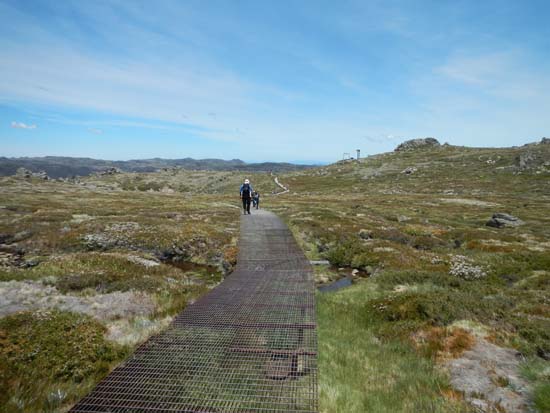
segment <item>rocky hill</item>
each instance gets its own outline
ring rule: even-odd
[[[283,194],[272,208],[288,222],[309,258],[317,262],[329,261],[331,265],[317,267],[317,280],[328,288],[343,280],[352,285],[334,293],[322,293],[318,300],[318,324],[320,363],[320,403],[326,411],[541,412],[550,411],[550,270],[550,143],[548,139],[519,147],[505,148],[469,148],[442,144],[429,139],[403,143],[396,151],[280,176],[280,180],[290,188],[289,198]],[[420,391],[402,389],[414,389],[422,382]],[[407,406],[395,400],[407,400]]]
[[[407,141],[399,145],[395,151],[374,155],[357,160],[341,161],[331,165],[292,173],[283,178],[297,192],[309,194],[317,193],[324,194],[348,192],[358,195],[368,195],[374,191],[389,193],[422,192],[420,193],[449,192],[460,193],[473,191],[479,193],[496,193],[510,191],[530,191],[540,183],[547,182],[550,174],[550,139],[544,138],[538,142],[517,147],[501,148],[474,148],[441,144],[432,138]]]

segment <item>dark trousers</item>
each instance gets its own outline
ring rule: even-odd
[[[243,206],[243,210],[249,213],[250,213],[250,209],[251,199],[250,197],[247,198],[245,197],[242,198]]]

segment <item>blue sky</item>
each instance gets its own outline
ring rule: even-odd
[[[112,159],[205,157],[240,158],[246,161],[287,160],[332,161],[360,147],[366,155],[390,150],[404,139],[432,136],[455,145],[482,146],[516,146],[550,135],[550,1],[321,1],[235,1],[0,1],[0,156],[66,155]]]

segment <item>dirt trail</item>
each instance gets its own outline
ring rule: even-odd
[[[241,217],[240,251],[236,271],[218,286],[179,314],[167,330],[144,343],[129,359],[110,374],[86,397],[73,407],[72,412],[257,412],[317,412],[317,349],[313,274],[308,261],[284,223],[272,213],[261,210]]]
[[[284,185],[279,182],[278,177],[273,175],[274,176],[274,180],[275,184],[281,188],[282,190],[283,191],[273,194],[275,195],[279,195],[290,192],[289,188],[284,186]]]

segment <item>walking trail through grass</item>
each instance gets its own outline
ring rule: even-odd
[[[241,218],[240,252],[236,271],[223,282],[178,315],[166,331],[148,340],[125,362],[111,373],[86,397],[73,407],[72,412],[153,412],[216,412],[317,412],[317,374],[316,363],[317,349],[313,273],[308,262],[285,224],[273,214],[265,211],[256,212]]]

